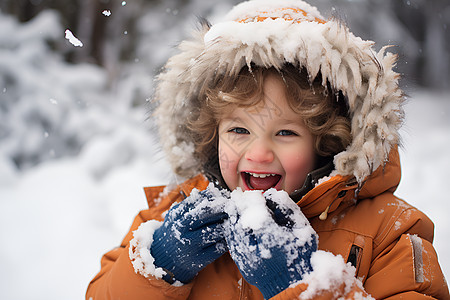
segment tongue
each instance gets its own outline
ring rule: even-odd
[[[250,175],[248,180],[250,187],[251,188],[257,190],[267,190],[273,187],[277,184],[280,179],[279,175],[272,176],[268,176],[264,178],[255,177]]]

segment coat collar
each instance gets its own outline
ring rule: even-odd
[[[401,173],[400,160],[397,146],[391,150],[388,160],[385,165],[379,167],[361,183],[358,183],[353,176],[347,176],[337,175],[324,179],[310,191],[300,200],[297,203],[301,208],[307,218],[319,217],[324,220],[327,218],[327,214],[333,212],[340,204],[353,205],[359,200],[367,198],[372,198],[385,192],[394,192],[400,181]]]

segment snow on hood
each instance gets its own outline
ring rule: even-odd
[[[398,85],[399,75],[393,71],[397,56],[386,51],[387,46],[376,52],[373,48],[373,42],[364,40],[353,35],[346,26],[336,19],[324,20],[316,8],[302,1],[294,0],[273,1],[263,0],[254,0],[240,3],[232,9],[223,22],[213,25],[205,24],[193,34],[191,39],[183,41],[179,46],[179,53],[170,58],[159,77],[155,98],[159,105],[156,111],[162,144],[175,173],[184,177],[191,177],[200,172],[202,168],[196,158],[195,148],[186,125],[186,119],[194,110],[202,86],[207,85],[219,75],[236,76],[244,65],[255,64],[259,66],[280,68],[286,63],[303,66],[313,78],[320,72],[324,86],[328,81],[334,89],[342,91],[348,100],[353,140],[346,150],[335,156],[335,169],[331,175],[353,175],[360,182],[380,166],[386,163],[391,149],[399,143],[399,129],[403,121],[403,94]]]

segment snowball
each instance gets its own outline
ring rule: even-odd
[[[362,288],[362,283],[354,277],[356,269],[349,263],[347,265],[341,255],[336,256],[330,252],[319,250],[312,254],[311,259],[311,263],[313,270],[311,273],[305,275],[302,281],[296,283],[290,286],[292,287],[301,283],[306,283],[309,287],[301,294],[300,299],[312,299],[323,291],[329,291],[336,290],[337,293],[341,291],[337,288],[344,284],[344,294],[347,294],[355,284]],[[370,296],[364,297],[361,295],[362,299],[374,299]]]
[[[263,193],[260,191],[243,191],[239,188],[231,193],[231,199],[225,204],[225,210],[229,216],[229,220],[226,221],[224,227],[228,236],[233,236],[235,240],[240,240],[244,243],[229,245],[231,251],[237,253],[245,257],[245,263],[256,268],[262,258],[270,258],[272,249],[281,248],[286,255],[288,265],[291,265],[298,258],[306,243],[311,243],[315,236],[315,232],[299,208],[286,192],[282,191],[278,191],[272,188]],[[293,223],[292,227],[281,225],[278,224],[273,217],[273,213],[267,206],[267,199],[271,200],[278,205],[276,209],[281,211]],[[258,243],[254,244],[254,236],[258,237]]]
[[[134,238],[130,241],[129,256],[133,266],[135,272],[140,274],[147,278],[151,275],[159,279],[167,273],[163,269],[154,265],[155,260],[152,256],[149,249],[153,241],[153,235],[156,229],[158,229],[162,224],[162,222],[154,220],[151,220],[141,224],[138,229],[133,232]]]
[[[243,228],[247,228],[257,230],[263,227],[264,223],[270,218],[270,214],[266,205],[266,201],[261,191],[250,191],[244,192],[240,189],[235,189],[231,194],[232,201],[234,201],[241,215],[241,219],[240,221]]]

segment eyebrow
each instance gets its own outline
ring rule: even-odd
[[[304,125],[304,122],[301,117],[298,117],[298,119],[292,119],[282,118],[277,121],[281,124],[282,124],[297,123],[295,124],[300,123],[302,125]]]

